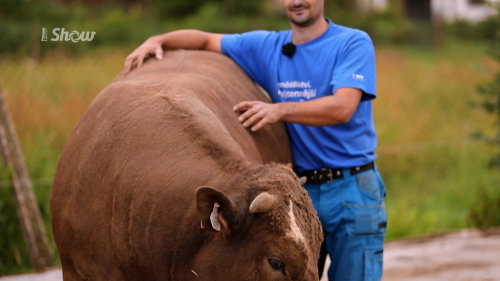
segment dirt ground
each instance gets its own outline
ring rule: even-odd
[[[487,281],[500,280],[500,228],[486,232],[482,232],[475,230],[467,230],[446,235],[413,240],[404,240],[387,243],[384,252],[384,281],[429,281],[433,280],[440,281]]]
[[[486,232],[482,232],[475,230],[465,230],[450,234],[416,239],[392,241],[387,243],[384,250],[384,276],[383,281],[500,281],[500,228]],[[62,281],[62,275],[60,269],[55,269],[39,274],[30,274],[18,276],[0,277],[0,281]],[[321,281],[328,281],[325,276]]]
[[[408,239],[393,241],[386,243],[384,248],[384,272],[383,281],[500,281],[500,228],[484,232],[476,230],[465,230],[449,234],[415,239]],[[320,281],[329,281],[325,276]]]

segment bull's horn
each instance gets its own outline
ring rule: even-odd
[[[270,194],[266,192],[262,192],[256,197],[254,199],[250,205],[249,210],[250,214],[260,213],[264,213],[270,211],[274,206],[276,199],[275,201],[275,196]]]

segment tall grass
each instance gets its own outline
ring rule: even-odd
[[[490,79],[490,71],[498,66],[484,54],[484,47],[479,44],[452,42],[438,49],[409,47],[399,48],[377,47],[378,98],[374,102],[375,121],[379,137],[378,164],[387,186],[388,238],[420,235],[468,227],[466,217],[480,189],[496,190],[500,184],[500,175],[486,168],[491,148],[470,138],[470,134],[478,130],[487,131],[492,130],[494,119],[482,111],[469,106],[470,102],[476,99],[475,86]],[[125,56],[131,51],[132,47],[97,49],[79,57],[56,52],[47,52],[40,62],[24,58],[0,58],[0,83],[17,129],[44,218],[50,235],[49,214],[49,202],[50,186],[59,156],[72,129],[94,96],[113,80],[114,76],[121,70]],[[0,230],[0,275],[29,269],[29,260],[16,217],[13,197],[6,170],[2,167],[0,171]]]
[[[470,136],[477,131],[493,131],[495,119],[480,109],[474,109],[469,105],[478,98],[476,91],[477,84],[487,81],[498,66],[484,54],[486,46],[479,44],[469,44],[455,42],[438,49],[420,49],[416,48],[394,49],[388,48],[378,49],[377,61],[378,67],[378,98],[374,103],[376,124],[379,136],[378,162],[387,186],[387,208],[389,220],[388,238],[419,235],[467,227],[467,215],[481,188],[497,193],[500,185],[500,176],[498,172],[487,168],[493,149],[482,142],[474,141]]]
[[[68,56],[55,52],[47,54],[39,63],[28,58],[14,58],[0,60],[0,83],[18,133],[34,188],[52,245],[55,254],[55,249],[51,233],[49,214],[49,206],[50,188],[60,154],[71,131],[94,96],[108,84],[120,70],[124,56],[128,50],[98,50],[84,56]],[[0,164],[0,274],[19,272],[29,269],[29,258],[17,219],[14,199],[7,169]]]

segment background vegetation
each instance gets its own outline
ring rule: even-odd
[[[498,16],[476,24],[460,22],[440,26],[427,21],[411,20],[404,17],[395,5],[383,12],[361,16],[354,11],[353,1],[327,1],[327,16],[337,23],[359,28],[369,32],[376,44],[379,97],[374,101],[376,125],[379,137],[378,164],[387,185],[388,239],[437,233],[470,227],[488,227],[500,224],[500,172],[493,164],[500,151],[498,141],[500,126],[499,64],[497,55],[492,55],[498,48],[500,26]],[[51,234],[49,211],[50,188],[59,156],[72,129],[90,102],[121,70],[125,56],[150,35],[181,28],[196,28],[214,32],[241,32],[253,29],[287,29],[288,24],[279,7],[266,0],[242,1],[233,0],[151,1],[146,5],[136,1],[107,1],[103,4],[73,2],[64,4],[51,1],[4,0],[0,2],[0,82],[19,135],[28,167],[54,252],[57,257]],[[15,208],[15,202],[7,168],[0,165],[0,275],[30,270],[29,257],[22,236]],[[53,27],[63,27],[67,30],[97,31],[93,42],[40,42],[41,28],[51,31]]]

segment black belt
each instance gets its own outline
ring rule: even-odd
[[[306,183],[317,184],[329,182],[334,180],[339,179],[344,177],[343,172],[344,169],[340,168],[332,169],[327,168],[323,168],[318,170],[307,170],[297,174],[298,178],[305,177],[307,179]],[[360,173],[366,171],[370,170],[374,168],[374,161],[365,165],[356,167],[348,168],[351,175],[355,175]]]

